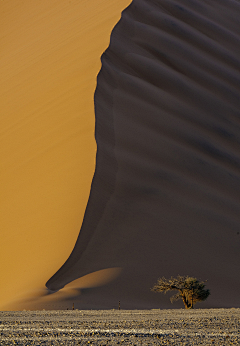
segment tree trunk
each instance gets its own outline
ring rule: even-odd
[[[191,305],[188,301],[186,297],[182,291],[181,293],[182,298],[185,308],[186,309],[192,308],[191,307]]]

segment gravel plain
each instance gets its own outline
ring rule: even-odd
[[[48,346],[53,345],[154,345],[190,346],[203,345],[222,345],[226,346],[231,345],[240,345],[240,309],[202,309],[188,310],[180,309],[176,310],[172,309],[166,310],[155,309],[153,310],[89,310],[45,311],[32,311],[0,312],[0,345],[44,345]]]

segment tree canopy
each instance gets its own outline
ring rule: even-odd
[[[179,292],[170,298],[172,303],[177,300],[182,299],[186,309],[190,309],[193,308],[194,304],[198,302],[206,300],[210,294],[210,290],[205,288],[205,281],[200,281],[196,278],[187,276],[182,276],[178,275],[176,278],[172,277],[169,279],[164,278],[166,277],[159,278],[157,282],[151,290],[157,292],[163,292],[165,293],[172,290],[176,290]]]

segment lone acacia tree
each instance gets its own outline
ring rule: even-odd
[[[198,302],[206,300],[210,294],[209,289],[205,289],[205,281],[200,281],[193,277],[186,276],[182,276],[178,275],[176,278],[172,277],[169,280],[164,277],[158,279],[157,284],[155,284],[151,290],[157,292],[163,292],[165,293],[172,290],[176,290],[179,292],[170,298],[172,303],[177,300],[182,299],[186,309],[192,309],[194,304]]]

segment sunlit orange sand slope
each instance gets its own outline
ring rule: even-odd
[[[119,299],[126,308],[171,307],[167,296],[158,296],[149,290],[159,276],[192,275],[207,281],[212,294],[203,307],[226,307],[239,306],[240,224],[240,18],[240,1],[220,0],[135,0],[124,12],[122,18],[113,31],[110,46],[102,58],[102,69],[99,75],[95,97],[97,155],[96,168],[89,201],[80,235],[71,256],[59,270],[46,284],[49,289],[58,290],[71,281],[91,272],[111,267],[121,267],[122,272],[115,281],[103,287],[86,291],[79,298],[79,307],[116,307]]]
[[[120,18],[121,12],[130,2],[129,0],[36,0],[8,0],[0,2],[0,106],[0,162],[1,206],[0,229],[1,234],[0,265],[1,280],[0,295],[0,307],[9,308],[11,303],[20,296],[43,289],[46,282],[68,257],[75,243],[82,221],[89,194],[95,163],[96,146],[94,136],[94,104],[93,97],[96,84],[96,77],[100,67],[100,56],[108,46],[111,30]],[[11,304],[11,308],[16,309],[17,305]]]

